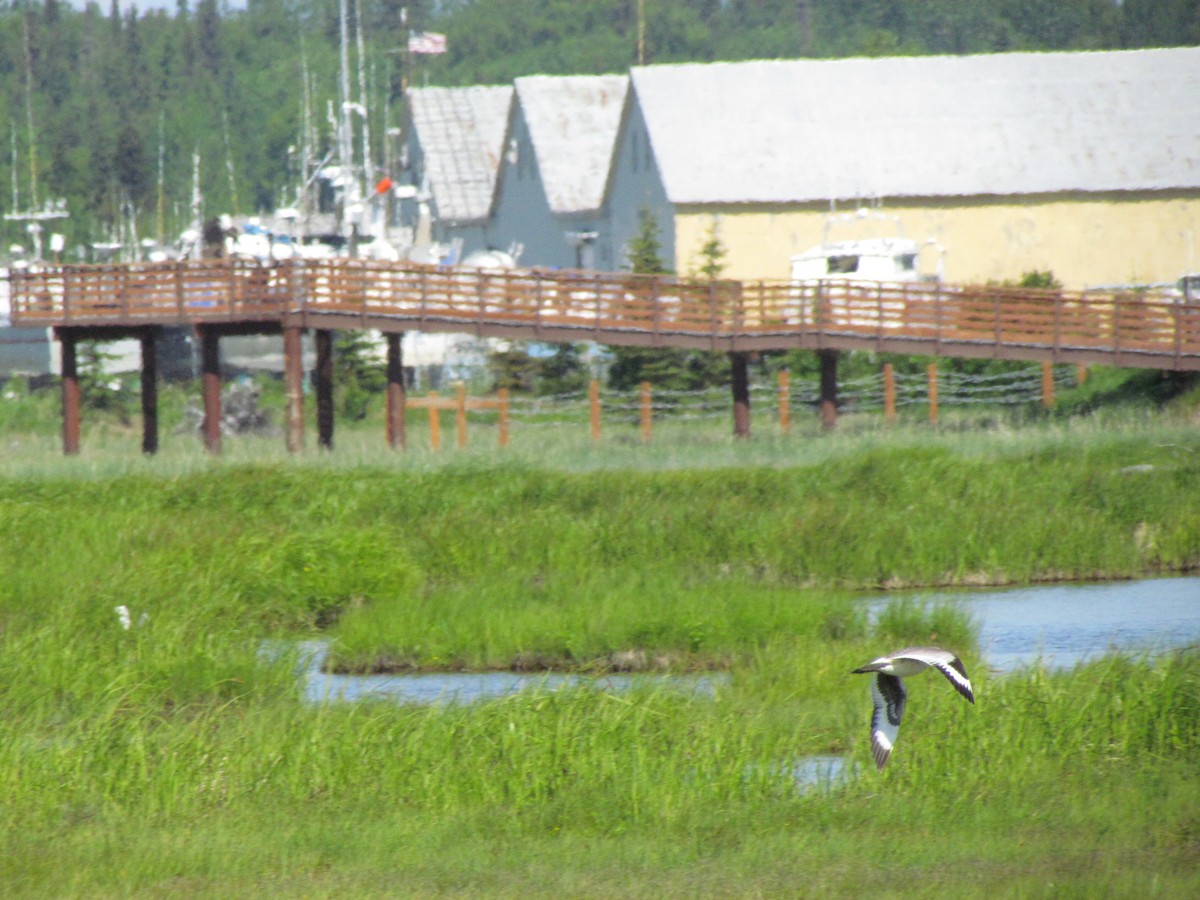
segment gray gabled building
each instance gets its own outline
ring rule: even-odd
[[[504,142],[504,151],[489,220],[489,238],[497,249],[518,248],[521,266],[612,270],[618,260],[608,239],[607,211],[604,207],[604,193],[617,127],[628,84],[627,75],[593,76],[530,76],[517,79]]]
[[[400,224],[409,230],[418,248],[434,243],[454,249],[456,259],[489,246],[488,217],[501,157],[504,134],[513,93],[512,86],[475,86],[456,88],[433,87],[410,90],[402,184],[409,189],[402,192],[399,214]]]

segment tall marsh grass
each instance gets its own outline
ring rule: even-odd
[[[979,660],[970,621],[954,610],[895,602],[872,624],[854,592],[887,586],[1128,575],[1193,568],[1200,562],[1200,475],[1195,438],[1157,430],[981,444],[890,445],[881,438],[784,447],[769,465],[684,468],[627,447],[614,463],[561,467],[470,456],[345,463],[332,456],[261,462],[136,460],[114,469],[87,459],[16,465],[0,482],[0,788],[0,880],[6,896],[246,895],[299,896],[431,896],[723,896],[860,895],[905,880],[914,895],[1094,892],[1190,894],[1197,887],[1200,658],[1194,650],[1153,659],[1110,657],[1066,673],[1034,668],[998,679]],[[728,669],[713,698],[654,683],[620,694],[593,688],[541,689],[473,705],[306,704],[291,659],[264,659],[264,638],[328,637],[343,668],[604,667],[643,652],[645,667]],[[965,657],[980,702],[972,708],[934,677],[915,682],[897,750],[884,773],[875,773],[867,752],[868,682],[849,670],[896,644],[949,643]],[[844,754],[849,777],[826,789],[801,791],[788,774],[799,759]]]

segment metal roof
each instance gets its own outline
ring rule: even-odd
[[[741,62],[636,67],[631,74],[635,102],[641,106],[667,196],[674,203],[802,202],[831,199],[1011,195],[1072,191],[1152,190],[1200,187],[1200,48],[1106,52],[1018,53],[973,56]]]
[[[439,219],[456,223],[483,221],[487,218],[500,162],[507,117],[513,91],[511,86],[475,86],[459,88],[428,87],[410,90],[409,94],[412,122],[424,155],[425,175],[436,203]]]
[[[601,206],[623,105],[629,82],[626,75],[602,75],[598,76],[531,76],[515,79],[517,98],[529,132],[546,196],[552,211],[557,214],[593,211]]]

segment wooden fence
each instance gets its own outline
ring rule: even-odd
[[[468,445],[468,411],[497,411],[498,446],[502,448],[509,445],[514,410],[508,389],[501,389],[493,397],[469,397],[463,382],[456,382],[454,397],[442,396],[437,390],[420,397],[409,396],[404,403],[408,409],[428,410],[430,449],[436,452],[442,448],[441,411],[453,412],[455,417],[456,446],[461,449]],[[656,392],[651,382],[642,382],[628,404],[623,404],[626,422],[636,422],[642,442],[652,442],[656,415],[671,407],[680,413],[671,391],[665,404],[662,399],[664,392]],[[1016,398],[997,397],[995,390],[986,390],[979,403],[1037,402],[1046,409],[1054,407],[1056,382],[1053,364],[1043,362],[1036,377],[1038,389],[1036,398],[1023,389]],[[926,367],[921,390],[912,391],[912,377],[904,379],[917,402],[925,405],[929,423],[937,425],[944,402],[939,391],[944,378],[935,362]],[[785,434],[791,431],[791,412],[795,400],[792,377],[786,369],[777,374],[776,385],[771,392],[775,397],[774,414],[779,431]],[[884,363],[879,378],[880,399],[877,408],[889,424],[896,421],[898,408],[902,403],[893,364]],[[591,441],[601,441],[604,404],[599,380],[591,380],[586,395],[587,419]],[[1072,376],[1076,384],[1086,380],[1086,369],[1077,369]],[[1028,374],[1016,379],[1027,386],[1032,381]],[[524,418],[538,418],[535,413]]]

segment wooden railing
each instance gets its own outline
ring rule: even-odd
[[[1175,369],[1200,369],[1200,304],[1168,295],[1132,292],[1077,292],[937,284],[836,281],[804,282],[737,282],[576,271],[513,270],[495,271],[361,260],[293,260],[269,265],[239,259],[97,266],[53,266],[15,271],[10,275],[12,324],[86,327],[268,322],[307,327],[439,330],[623,344],[675,345],[727,350],[802,347],[876,350],[919,354],[1092,362]]]

